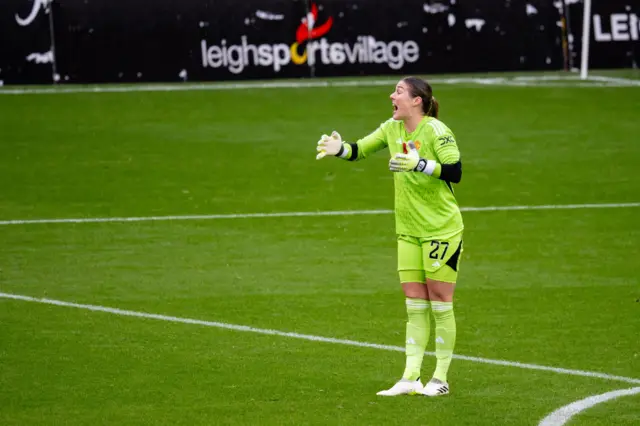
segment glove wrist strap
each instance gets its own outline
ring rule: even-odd
[[[339,151],[336,155],[338,157],[345,159],[349,159],[351,156],[351,151],[352,153],[351,146],[348,144],[343,142]]]
[[[432,175],[435,169],[437,164],[435,160],[428,160],[421,158],[418,163],[414,170],[415,171],[419,172],[424,173],[430,176]]]

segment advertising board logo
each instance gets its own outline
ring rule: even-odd
[[[298,55],[298,47],[306,41],[319,38],[327,34],[333,25],[333,18],[329,17],[325,23],[315,28],[318,14],[318,8],[315,2],[312,6],[311,10],[303,20],[296,32],[296,41],[291,46],[291,58],[294,63],[299,64],[305,63],[307,59],[307,50],[305,49],[302,55]]]
[[[54,0],[31,0],[32,4],[30,12],[27,14],[15,13],[15,20],[19,27],[23,27],[23,31],[30,31],[29,27],[38,19],[41,11],[47,15],[50,11],[51,4]],[[37,64],[47,64],[54,63],[54,55],[49,40],[49,34],[36,25],[35,30],[31,30],[31,33],[36,32],[40,34],[38,45],[42,46],[44,40],[48,45],[49,50],[42,52],[42,50],[35,52],[34,53],[32,48],[29,49],[30,52],[25,57],[26,62]]]
[[[231,44],[224,38],[212,45],[205,39],[201,39],[202,68],[224,68],[233,74],[241,74],[249,67],[271,67],[276,73],[289,64],[299,65],[306,64],[312,66],[317,64],[328,65],[359,64],[385,64],[393,70],[399,70],[407,63],[415,63],[419,58],[419,44],[413,40],[378,41],[373,35],[358,35],[355,42],[329,42],[325,36],[334,28],[334,17],[324,18],[323,23],[318,25],[319,8],[314,2],[309,12],[302,20],[295,33],[295,41],[291,44],[281,42],[256,44],[250,43],[247,35],[241,35],[239,43]]]
[[[38,15],[41,9],[46,12],[48,5],[54,0],[33,0],[33,5],[29,15],[22,19],[17,13],[15,16],[16,22],[21,26],[28,26],[33,23]]]
[[[602,16],[598,14],[593,14],[593,19],[594,37],[597,42],[635,41],[640,40],[640,19],[635,13],[614,13],[609,16]]]

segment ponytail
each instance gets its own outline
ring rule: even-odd
[[[437,119],[439,115],[439,104],[435,97],[431,95],[429,102],[425,103],[423,97],[423,110],[427,116],[433,117]],[[425,112],[425,108],[426,104],[428,104],[428,107]]]

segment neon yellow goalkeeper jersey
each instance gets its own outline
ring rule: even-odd
[[[451,183],[421,172],[394,172],[396,234],[425,238],[445,238],[463,230],[463,223],[460,211]],[[460,154],[454,135],[446,125],[434,118],[425,116],[413,133],[407,133],[403,122],[390,119],[369,135],[357,141],[358,150],[356,159],[363,159],[373,153],[388,147],[391,156],[401,152],[407,152],[407,141],[414,141],[421,158],[434,160],[442,164],[454,164],[460,161]]]

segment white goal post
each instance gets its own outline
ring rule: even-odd
[[[591,0],[584,0],[583,18],[582,39],[581,57],[580,78],[586,80],[588,76],[589,51],[591,28]]]

